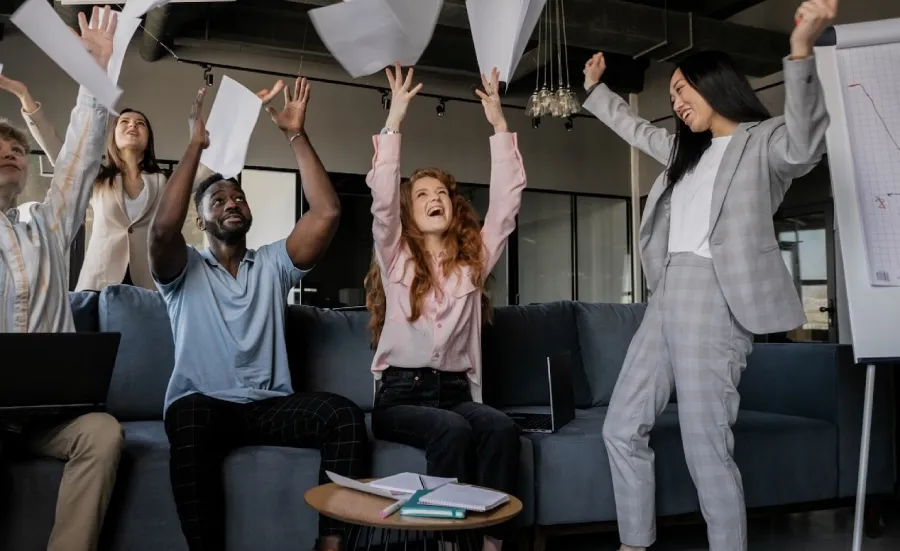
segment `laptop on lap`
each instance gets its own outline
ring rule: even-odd
[[[0,353],[4,358],[0,373],[0,417],[22,414],[37,415],[77,414],[104,410],[121,337],[120,333],[0,333]]]
[[[575,418],[575,401],[571,367],[571,358],[569,352],[564,352],[547,358],[547,369],[550,394],[550,413],[507,412],[523,432],[536,433],[555,433]]]

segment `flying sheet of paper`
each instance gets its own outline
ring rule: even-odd
[[[104,71],[83,45],[80,40],[62,20],[47,0],[28,0],[9,18],[13,23],[73,79],[88,90],[104,106],[113,111],[122,92]]]
[[[482,73],[489,76],[493,68],[497,68],[500,73],[500,81],[508,83],[515,71],[547,0],[466,0],[466,7],[477,58],[479,69]]]
[[[117,84],[119,79],[121,69],[128,46],[135,32],[140,25],[140,19],[120,15],[118,19],[115,33],[113,39],[113,51],[108,65],[107,72],[112,82]]]
[[[3,64],[0,64],[0,74],[2,74]]]
[[[251,91],[225,75],[221,81],[206,127],[209,134],[210,146],[202,152],[200,163],[227,178],[234,177],[243,170],[251,136],[257,122],[263,101]]]
[[[150,10],[167,4],[171,0],[127,0],[121,14],[125,17],[139,18],[146,14]]]
[[[308,11],[309,16],[320,37],[330,52],[351,76],[355,78],[372,74],[396,62],[408,67],[416,64],[430,41],[444,0],[344,0],[346,1]]]

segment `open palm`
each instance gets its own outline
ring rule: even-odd
[[[310,92],[310,86],[305,78],[298,78],[295,83],[293,93],[288,85],[284,87],[285,104],[282,110],[278,111],[272,107],[268,107],[267,110],[273,120],[281,130],[287,134],[295,134],[303,131]]]
[[[111,10],[108,6],[102,9],[95,5],[89,23],[83,13],[79,13],[78,18],[81,42],[100,66],[106,69],[113,50],[113,38],[117,25],[118,13]]]

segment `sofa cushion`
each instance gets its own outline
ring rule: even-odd
[[[593,406],[605,406],[609,404],[610,398],[623,364],[629,345],[643,318],[646,307],[645,303],[630,304],[581,303],[575,302],[574,306],[575,318],[584,369],[590,385]]]
[[[365,411],[371,411],[374,397],[374,379],[371,373],[373,353],[369,345],[369,333],[366,327],[370,318],[367,311],[335,311],[306,306],[289,306],[286,315],[286,343],[291,370],[293,386],[296,391],[323,391],[332,392],[349,398]]]
[[[273,550],[310,549],[314,547],[318,529],[318,515],[305,504],[304,491],[317,485],[320,457],[319,450],[255,446],[239,448],[228,454],[223,465],[226,504],[227,548],[235,550]],[[181,533],[169,477],[169,446],[162,421],[123,422],[125,442],[115,497],[110,507],[108,535],[114,549],[126,549],[130,551],[159,550],[187,551],[187,546]]]
[[[572,303],[567,301],[535,305],[498,307],[494,311],[493,322],[483,326],[483,401],[495,407],[541,406],[549,404],[549,385],[547,374],[546,358],[559,353],[569,351],[572,359],[572,371],[577,407],[588,407],[592,402],[590,389],[582,362]]]
[[[69,292],[69,300],[73,315],[76,332],[99,332],[99,293],[94,291]]]
[[[142,420],[161,419],[165,393],[174,365],[174,344],[170,322],[164,301],[158,292],[127,285],[114,285],[105,288],[99,295],[100,327],[103,332],[121,332],[121,342],[110,386],[107,404],[109,412],[121,420]]]
[[[823,421],[761,412],[742,410],[735,426],[735,460],[741,470],[747,507],[769,506],[831,499],[837,496],[836,427]],[[602,436],[606,407],[578,410],[576,419],[554,434],[533,434],[536,487],[536,523],[544,525],[598,522],[616,520],[615,503],[608,458]],[[699,500],[684,457],[676,404],[669,404],[659,418],[651,434],[650,444],[655,452],[656,496],[656,513],[661,516],[699,512]]]

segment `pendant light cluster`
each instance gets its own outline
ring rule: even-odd
[[[549,0],[538,24],[538,69],[536,73],[535,89],[527,103],[525,112],[532,120],[532,126],[537,129],[542,118],[549,116],[566,119],[566,129],[572,130],[572,116],[581,111],[581,105],[576,95],[570,86],[563,0]]]

